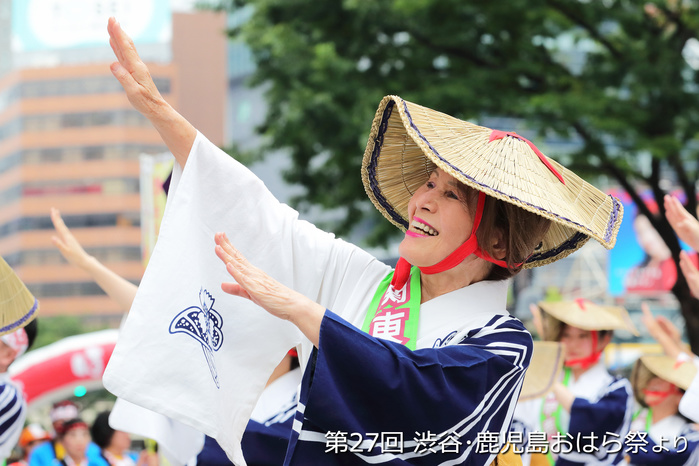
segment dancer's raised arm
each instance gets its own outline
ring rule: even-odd
[[[65,224],[58,210],[52,207],[51,212],[51,218],[57,234],[51,237],[52,242],[59,250],[63,256],[69,263],[82,269],[89,274],[105,293],[118,303],[125,312],[129,311],[137,291],[137,286],[117,274],[86,252]]]
[[[147,67],[139,57],[133,42],[129,36],[123,31],[119,23],[112,17],[108,22],[109,41],[118,61],[111,64],[110,69],[123,87],[132,106],[150,120],[179,164],[184,167],[189,153],[196,136],[196,129],[181,115],[164,100],[154,83]]]

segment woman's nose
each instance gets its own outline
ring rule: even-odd
[[[424,210],[434,212],[436,205],[435,199],[434,190],[430,190],[419,194],[417,201],[417,206],[418,210]]]

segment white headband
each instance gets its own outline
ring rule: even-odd
[[[62,404],[53,408],[50,413],[50,418],[52,423],[58,421],[65,421],[79,417],[79,412],[77,407],[72,404]]]
[[[14,332],[1,336],[0,337],[0,341],[1,341],[17,352],[16,358],[20,357],[21,355],[25,353],[28,347],[28,337],[26,332],[23,327]]]

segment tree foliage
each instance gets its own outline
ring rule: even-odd
[[[390,93],[472,122],[485,114],[522,118],[531,129],[576,141],[578,146],[568,165],[579,171],[606,174],[616,180],[650,219],[678,261],[680,246],[664,216],[662,174],[669,174],[686,194],[689,212],[696,212],[695,183],[699,166],[697,135],[699,124],[699,89],[691,55],[699,22],[699,3],[692,0],[571,0],[511,0],[505,3],[486,0],[340,0],[319,2],[310,0],[230,0],[220,3],[222,9],[252,8],[250,20],[230,30],[230,35],[245,41],[251,48],[257,66],[251,84],[267,84],[268,115],[261,129],[270,144],[262,150],[279,147],[289,150],[294,163],[286,178],[305,187],[306,193],[298,202],[332,207],[345,206],[349,211],[339,231],[346,231],[366,215],[376,215],[367,206],[358,172],[374,110],[382,96]],[[699,350],[699,316],[682,275],[673,290],[682,304],[693,347]],[[638,195],[638,186],[650,187],[661,212],[652,214]],[[388,230],[377,230],[373,240],[385,238]]]
[[[32,350],[40,348],[56,342],[64,338],[72,336],[104,329],[109,327],[105,325],[87,325],[84,320],[76,316],[55,316],[51,317],[38,317],[38,331]]]

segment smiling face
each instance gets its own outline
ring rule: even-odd
[[[602,336],[598,337],[597,345],[593,349],[593,340],[591,331],[585,330],[565,324],[563,324],[559,340],[566,347],[566,360],[573,360],[590,357],[594,353],[603,350],[609,342],[611,338],[611,334],[607,333]]]
[[[413,265],[421,267],[430,266],[438,263],[449,255],[468,239],[473,225],[473,220],[465,196],[459,186],[459,182],[449,174],[438,168],[432,172],[427,182],[416,191],[411,198],[408,205],[409,227],[404,238],[399,247],[400,255]]]
[[[560,342],[566,347],[566,357],[569,359],[577,359],[589,357],[593,352],[591,332],[567,325],[565,325],[561,333]]]

